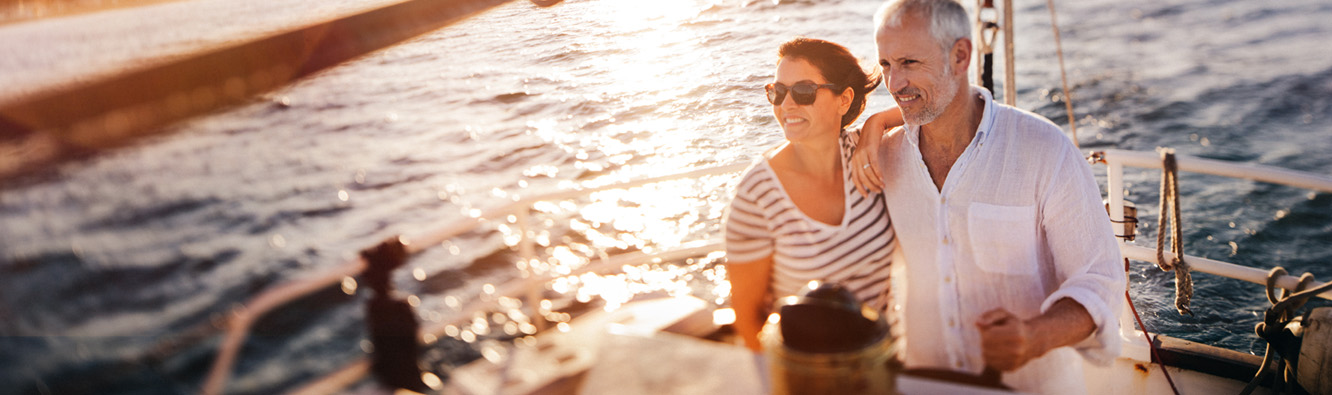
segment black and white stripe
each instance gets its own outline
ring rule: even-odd
[[[747,172],[738,186],[725,218],[727,256],[729,262],[748,262],[772,256],[774,264],[771,287],[777,297],[796,293],[809,281],[838,282],[852,290],[862,301],[876,308],[883,308],[887,301],[883,297],[889,282],[889,267],[896,240],[881,193],[865,198],[855,189],[848,166],[854,148],[855,134],[848,133],[842,137],[842,155],[845,195],[847,206],[842,224],[835,226],[818,222],[808,217],[795,206],[765,158],[758,161]]]

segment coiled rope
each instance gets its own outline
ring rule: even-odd
[[[1176,162],[1174,149],[1158,147],[1157,151],[1161,154],[1163,166],[1158,223],[1157,248],[1157,266],[1164,271],[1174,271],[1176,279],[1176,290],[1175,307],[1181,315],[1193,315],[1189,307],[1193,292],[1193,287],[1189,265],[1184,259],[1182,248],[1182,229],[1179,202],[1179,195],[1177,178],[1178,168]],[[1170,250],[1172,256],[1167,260],[1164,246],[1167,230],[1172,228]]]

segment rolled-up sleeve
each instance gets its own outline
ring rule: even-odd
[[[1045,312],[1060,299],[1072,299],[1084,307],[1096,323],[1096,331],[1090,336],[1072,347],[1086,358],[1101,365],[1111,363],[1120,353],[1118,310],[1122,308],[1126,283],[1121,254],[1090,167],[1075,148],[1070,146],[1061,152],[1061,158],[1044,194],[1042,228],[1047,238],[1056,268],[1060,286],[1042,302],[1041,311]]]

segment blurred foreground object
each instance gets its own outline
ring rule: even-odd
[[[774,394],[811,394],[815,393],[860,394],[886,394],[895,392],[897,345],[890,334],[889,325],[881,314],[858,303],[854,294],[841,285],[812,282],[803,296],[789,296],[779,301],[776,314],[770,317],[760,336],[771,370],[772,390]]]
[[[65,160],[132,143],[134,139],[157,133],[169,124],[245,102],[255,95],[279,88],[293,81],[366,54],[443,27],[477,13],[505,3],[509,0],[409,0],[398,3],[234,45],[191,55],[165,63],[129,71],[85,84],[42,92],[0,103],[0,183]]]

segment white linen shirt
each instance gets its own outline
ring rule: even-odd
[[[977,319],[991,309],[1002,308],[1025,320],[1038,315],[1065,297],[1080,303],[1093,318],[1097,329],[1090,337],[1073,346],[1056,349],[1003,376],[1004,383],[1016,390],[1040,393],[1085,393],[1078,353],[1096,363],[1107,364],[1119,354],[1117,313],[1124,298],[1126,279],[1122,259],[1098,187],[1089,166],[1059,127],[1038,115],[994,102],[988,90],[973,86],[972,92],[984,98],[984,113],[974,138],[950,170],[941,191],[936,188],[919,152],[919,127],[907,125],[885,136],[878,155],[884,178],[884,194],[905,260],[905,273],[893,284],[904,330],[904,362],[908,368],[930,368],[979,373],[984,369]]]

